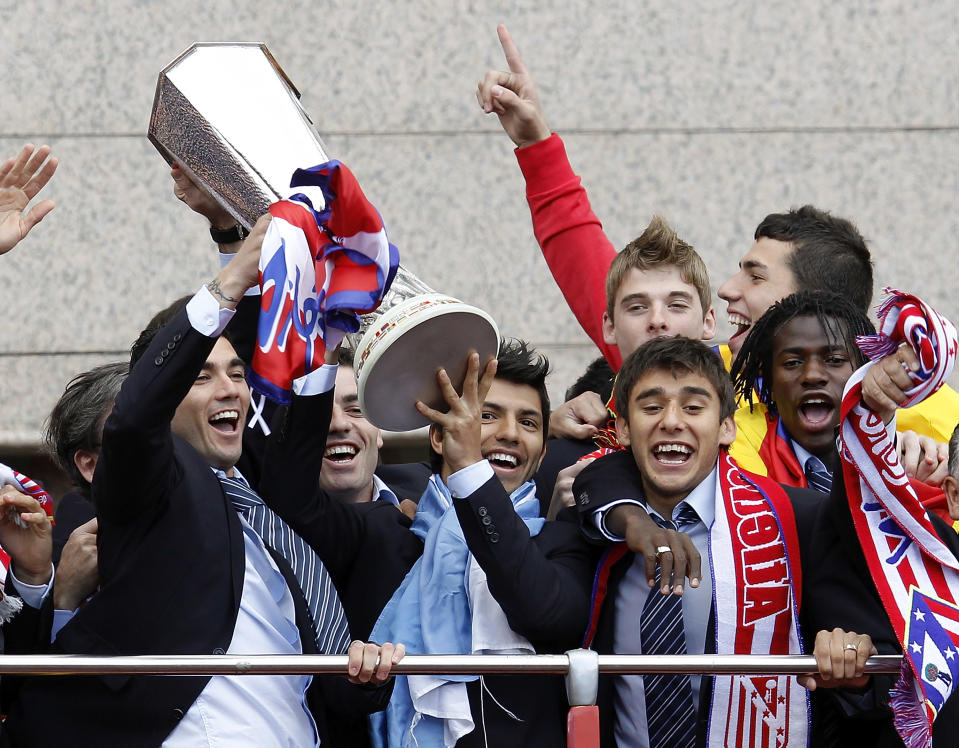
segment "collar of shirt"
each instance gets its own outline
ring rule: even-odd
[[[243,484],[252,491],[258,502],[263,503],[259,496],[242,474],[238,468],[234,466],[233,471],[233,476],[227,476],[226,472],[217,468],[211,467],[211,469],[219,479],[230,478]]]
[[[710,529],[715,517],[716,488],[718,479],[718,463],[713,469],[685,498],[674,507],[672,519],[678,517],[681,505],[685,503],[693,509],[706,527]],[[646,506],[648,513],[662,517],[654,509],[647,504]]]
[[[820,459],[812,454],[790,436],[780,419],[777,426],[777,431],[780,436],[788,441],[799,463],[804,471],[808,473],[811,469],[819,472],[832,473]]]
[[[386,501],[398,507],[400,502],[394,492],[378,477],[374,473],[373,478],[373,486],[372,501]]]

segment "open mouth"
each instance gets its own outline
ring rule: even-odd
[[[520,462],[518,456],[503,452],[492,452],[485,456],[486,458],[494,468],[498,468],[508,470],[514,469],[518,467]]]
[[[356,446],[348,444],[328,446],[324,453],[324,459],[328,460],[334,463],[341,464],[347,463],[354,459],[359,450]]]
[[[836,408],[832,401],[823,397],[816,396],[807,398],[799,403],[798,410],[801,416],[808,426],[813,428],[831,426]]]
[[[213,415],[208,422],[218,432],[231,435],[236,433],[240,415],[238,410],[224,410]]]
[[[654,447],[653,451],[653,455],[657,462],[666,465],[681,465],[686,463],[692,456],[692,449],[685,445],[676,443],[664,443]]]
[[[734,313],[730,313],[728,316],[728,322],[736,328],[732,338],[737,338],[747,333],[751,327],[752,323],[749,319],[741,315]]]

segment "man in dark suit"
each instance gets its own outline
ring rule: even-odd
[[[539,515],[530,480],[542,457],[549,404],[545,388],[547,364],[524,344],[513,343],[502,346],[495,375],[488,368],[483,383],[489,394],[480,395],[478,357],[472,358],[463,397],[457,396],[444,372],[438,376],[451,406],[450,415],[428,411],[436,424],[431,433],[434,473],[412,524],[392,507],[379,502],[346,505],[319,491],[310,502],[274,497],[272,507],[315,546],[325,548],[323,558],[339,588],[345,590],[343,600],[351,621],[367,620],[371,629],[385,604],[396,605],[405,590],[419,587],[412,578],[424,564],[431,564],[444,578],[461,580],[466,576],[445,566],[447,560],[432,556],[413,566],[423,551],[423,539],[433,549],[440,524],[457,537],[448,536],[465,564],[467,551],[485,574],[485,585],[513,633],[524,636],[537,652],[561,652],[578,645],[586,619],[592,557],[574,522],[547,522],[537,535],[520,516],[514,502],[520,494],[529,498],[524,507]],[[562,678],[546,676],[489,676],[466,684],[466,700],[458,702],[473,719],[476,728],[459,738],[457,746],[482,746],[486,740],[506,745],[554,746],[564,741],[566,708]],[[430,625],[446,620],[445,613],[434,608],[413,611]],[[419,726],[414,734],[420,746],[434,745]],[[458,588],[452,596],[461,601],[466,591]],[[399,616],[400,624],[414,620],[412,616]],[[384,610],[377,631],[388,613]]]
[[[807,541],[822,494],[803,489],[784,489],[758,476],[734,485],[739,495],[758,486],[752,505],[763,509],[738,524],[725,507],[733,492],[725,486],[739,470],[724,451],[735,438],[733,387],[720,358],[699,342],[678,338],[649,341],[626,360],[617,380],[615,395],[619,408],[617,435],[628,449],[596,460],[579,475],[573,489],[589,537],[606,542],[626,540],[610,548],[598,572],[593,614],[587,636],[600,652],[661,654],[716,653],[719,621],[713,590],[724,592],[718,599],[734,597],[738,581],[732,569],[718,567],[716,529],[728,522],[751,554],[759,551],[748,542],[762,537],[764,549],[786,548],[791,558]],[[714,689],[713,679],[684,676],[623,676],[601,679],[599,701],[603,745],[650,748],[704,745],[713,710],[730,698],[728,681]],[[786,560],[780,552],[743,571],[745,580],[760,569],[776,569],[766,580],[771,598],[782,601],[782,607],[772,606],[783,626],[794,631],[788,644],[800,651],[795,618],[788,613],[794,593]],[[802,730],[805,723],[805,698],[788,679],[769,679],[777,685],[769,717],[788,735],[797,725],[778,705],[797,703]],[[745,725],[733,745],[750,744]],[[744,710],[770,697],[760,691]],[[717,716],[725,723],[727,711]]]
[[[53,646],[55,652],[94,654],[310,653],[316,649],[305,599],[285,558],[267,545],[241,516],[232,495],[250,490],[234,467],[241,453],[243,423],[249,403],[244,364],[222,332],[244,292],[257,282],[258,249],[269,221],[262,218],[236,257],[163,326],[148,328],[134,346],[132,368],[106,423],[92,490],[98,518],[100,590],[60,632]],[[340,680],[297,676],[219,677],[102,677],[35,680],[25,688],[7,721],[12,735],[26,745],[63,745],[79,736],[96,745],[191,745],[215,738],[234,745],[317,744],[325,735],[320,702]],[[277,428],[271,446],[280,456],[303,449],[304,435],[330,419],[329,371],[323,366],[307,383]],[[385,684],[391,664],[402,655],[402,648],[354,643],[350,648],[350,672],[356,682]],[[320,460],[314,459],[273,472],[262,490],[305,494],[315,487]],[[372,707],[383,706],[389,686],[375,691]],[[351,687],[358,699],[368,699],[368,691]],[[110,707],[111,719],[103,719],[102,709]]]

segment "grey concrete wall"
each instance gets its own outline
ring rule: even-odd
[[[29,4],[0,0],[0,154],[11,155],[26,141],[51,143],[63,164],[47,191],[58,207],[22,246],[0,260],[3,291],[0,331],[0,446],[35,444],[42,421],[71,373],[122,356],[148,316],[174,297],[195,289],[217,268],[203,222],[172,198],[167,168],[145,138],[157,72],[193,41],[264,40],[300,90],[331,152],[350,165],[383,215],[406,264],[434,287],[495,312],[503,332],[531,339],[557,364],[551,390],[556,398],[596,353],[565,307],[532,236],[521,178],[505,134],[474,104],[474,86],[489,66],[503,66],[494,25],[507,22],[539,84],[551,127],[560,133],[614,244],[623,245],[641,230],[655,211],[663,214],[706,256],[716,288],[732,271],[765,213],[809,202],[854,219],[872,243],[879,282],[919,290],[955,318],[959,311],[951,280],[959,222],[953,207],[959,146],[958,45],[959,6],[948,3],[731,2],[727,0],[479,3],[463,1],[282,3],[37,0]]]

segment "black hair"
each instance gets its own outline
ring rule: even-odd
[[[538,353],[525,341],[518,339],[502,339],[497,357],[497,368],[495,378],[500,379],[516,384],[532,386],[539,396],[543,422],[542,428],[544,441],[547,435],[550,410],[550,402],[546,384],[546,380],[550,367],[548,359],[543,355]],[[434,473],[440,473],[442,466],[442,456],[434,450],[431,445],[429,459],[430,467]],[[432,428],[438,428],[435,424]]]
[[[130,370],[147,350],[156,334],[174,319],[180,311],[184,309],[194,295],[190,294],[179,298],[153,316],[131,347],[130,354]],[[228,328],[223,331],[220,337],[226,338],[232,345],[233,340]]]
[[[564,400],[568,401],[587,391],[596,392],[605,404],[611,397],[615,375],[605,358],[601,356],[592,361],[581,376],[567,389]]]
[[[721,358],[713,349],[698,341],[680,337],[670,338],[659,338],[648,341],[627,357],[617,376],[615,387],[617,416],[628,422],[629,401],[636,382],[649,372],[658,370],[667,371],[674,376],[680,373],[692,373],[701,375],[710,382],[716,392],[720,408],[720,422],[735,413],[736,403],[732,383]]]
[[[44,434],[45,444],[60,467],[65,471],[76,486],[85,490],[89,485],[75,464],[74,455],[80,449],[99,454],[104,421],[129,371],[128,365],[123,361],[102,365],[77,375],[70,381],[48,417]]]
[[[764,237],[793,244],[794,250],[787,261],[795,277],[797,290],[825,290],[844,296],[865,313],[871,304],[873,289],[873,270],[870,253],[865,240],[853,223],[810,205],[806,205],[785,212],[767,215],[756,229],[754,236],[756,240]]]
[[[799,317],[815,317],[827,335],[843,343],[855,370],[867,361],[856,343],[856,337],[875,333],[875,328],[863,311],[844,297],[825,291],[803,291],[786,297],[772,305],[753,325],[733,363],[731,374],[737,393],[752,407],[756,393],[760,402],[775,411],[772,393],[773,352],[775,338],[786,324]]]

